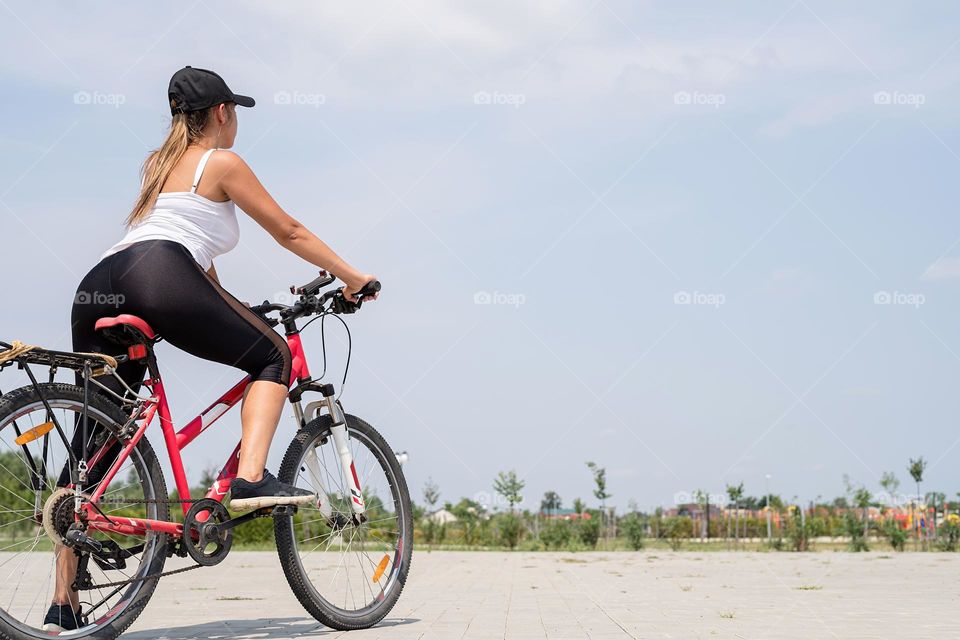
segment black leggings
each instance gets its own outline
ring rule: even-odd
[[[292,358],[286,341],[259,316],[223,288],[199,265],[184,245],[170,240],[144,240],[106,257],[93,267],[80,283],[72,309],[72,337],[74,351],[105,353],[111,355],[125,353],[125,349],[109,341],[93,327],[98,318],[130,313],[145,320],[157,334],[173,345],[198,357],[236,367],[248,373],[252,380],[266,380],[289,386]],[[147,370],[145,360],[138,360],[120,364],[116,373],[134,390],[138,390]],[[97,380],[122,395],[121,384],[111,376],[103,376]]]

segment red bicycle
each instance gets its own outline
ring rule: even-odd
[[[220,563],[231,549],[235,527],[258,518],[271,517],[280,563],[292,590],[304,608],[320,622],[338,630],[368,628],[384,618],[399,598],[410,567],[413,531],[409,494],[401,469],[401,459],[370,424],[344,411],[332,385],[311,378],[297,321],[349,314],[360,308],[364,296],[379,290],[379,282],[369,283],[352,304],[338,288],[319,293],[335,279],[322,271],[319,279],[291,291],[300,298],[292,305],[264,303],[253,308],[273,326],[282,325],[294,361],[289,396],[298,429],[284,456],[277,478],[315,493],[315,501],[308,505],[265,508],[232,518],[223,503],[237,469],[239,442],[203,498],[192,499],[180,452],[240,401],[250,379],[247,375],[180,430],[174,426],[153,347],[160,339],[143,319],[128,314],[99,320],[95,327],[127,351],[119,357],[55,351],[0,343],[0,369],[17,362],[32,382],[0,398],[0,638],[49,638],[41,623],[66,553],[76,568],[72,586],[80,595],[82,624],[70,637],[113,639],[123,632],[144,609],[162,576]],[[124,394],[115,393],[96,379],[112,373],[121,362],[145,358],[148,375],[139,394],[124,384]],[[174,480],[176,499],[171,499],[156,454],[144,434],[157,413]],[[58,366],[73,369],[83,374],[83,386],[53,382]],[[165,561],[175,555],[193,560],[190,565],[164,572]],[[50,366],[49,382],[38,382],[30,364]],[[180,517],[171,518],[171,506],[179,505]],[[306,394],[319,394],[304,406]]]

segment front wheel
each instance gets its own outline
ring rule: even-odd
[[[308,456],[314,452],[333,514],[326,516],[314,505],[300,506],[295,516],[275,516],[275,534],[280,561],[289,584],[303,607],[320,622],[338,631],[369,628],[384,618],[399,598],[410,567],[413,536],[413,526],[409,493],[396,455],[374,428],[354,415],[345,416],[354,463],[366,505],[365,517],[361,523],[354,519],[350,501],[350,491],[331,437],[332,418],[325,414],[310,422],[298,432],[285,454],[278,480],[312,491],[316,490],[307,467]]]

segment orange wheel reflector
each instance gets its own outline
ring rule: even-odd
[[[16,438],[14,441],[16,445],[21,446],[33,441],[45,435],[51,431],[54,426],[53,422],[46,422],[25,432]]]
[[[384,555],[377,567],[372,577],[372,581],[375,582],[379,581],[386,569],[389,563],[389,555]]]

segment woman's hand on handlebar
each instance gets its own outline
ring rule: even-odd
[[[367,284],[378,280],[376,276],[371,274],[362,274],[360,280],[346,284],[345,286],[341,288],[345,299],[351,302],[356,303],[358,299],[356,294]],[[379,292],[363,296],[363,302],[377,299]]]

